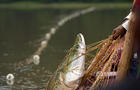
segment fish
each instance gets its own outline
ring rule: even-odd
[[[60,64],[52,77],[48,82],[46,88],[46,90],[75,90],[78,86],[80,83],[83,76],[85,72],[85,58],[86,46],[84,36],[80,33],[79,33],[76,38],[75,42],[73,46],[69,51],[65,57],[63,62]]]
[[[85,58],[86,46],[84,37],[80,32],[77,36],[76,40],[69,55],[68,56],[65,61],[68,63],[66,64],[65,65],[63,69],[61,73],[60,71],[60,76],[59,78],[61,82],[61,85],[63,85],[63,90],[65,89],[66,90],[72,90],[77,88],[80,83],[81,80],[79,80],[83,77],[85,70]],[[62,87],[61,88],[62,90]]]

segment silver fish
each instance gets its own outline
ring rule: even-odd
[[[78,34],[75,42],[74,45],[70,51],[66,56],[66,58],[65,58],[63,63],[59,66],[54,75],[49,81],[47,85],[47,90],[73,90],[77,88],[80,83],[81,79],[81,78],[84,74],[85,68],[85,57],[84,53],[86,52],[86,47],[85,40],[82,34],[80,34],[82,33]]]
[[[67,61],[66,68],[65,65],[63,69],[61,73],[60,71],[60,78],[59,78],[61,82],[62,85],[63,83],[63,88],[65,88],[67,90],[69,89],[70,90],[76,89],[78,86],[80,82],[81,77],[84,75],[85,67],[84,68],[85,64],[85,57],[84,53],[86,52],[86,47],[85,40],[82,34],[80,34],[82,33],[78,34],[74,45],[72,48],[71,53],[70,51],[69,57],[66,58],[66,63]]]

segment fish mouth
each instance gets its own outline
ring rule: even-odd
[[[79,33],[77,36],[77,42],[83,45],[85,45],[85,41],[84,37],[82,33]]]

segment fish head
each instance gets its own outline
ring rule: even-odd
[[[76,40],[72,49],[74,51],[71,51],[70,56],[68,59],[69,63],[67,64],[68,66],[69,67],[65,69],[64,78],[64,82],[67,86],[71,87],[75,88],[73,87],[78,87],[74,85],[78,85],[80,82],[80,80],[84,73],[85,57],[84,52],[85,54],[86,48],[84,36],[80,33],[79,33],[76,38]]]
[[[86,48],[84,36],[83,36],[80,32],[77,36],[74,46],[74,49],[79,52],[79,51],[82,52],[83,52],[83,49],[85,52],[85,48]]]

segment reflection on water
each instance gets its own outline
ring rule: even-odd
[[[25,59],[27,58],[35,52],[39,46],[40,42],[40,40],[45,33],[49,32],[49,29],[55,25],[56,25],[57,21],[66,16],[74,12],[76,10],[69,10],[47,9],[29,11],[12,10],[4,9],[0,9],[0,64],[0,89],[12,90],[11,89],[11,88],[15,90],[22,89],[43,89],[48,79],[51,75],[51,72],[53,72],[61,61],[65,55],[67,50],[71,47],[74,41],[74,39],[77,33],[82,32],[85,36],[87,45],[88,44],[103,39],[109,35],[110,33],[111,35],[111,30],[116,26],[122,21],[123,17],[125,17],[129,10],[125,9],[121,10],[122,9],[118,9],[98,10],[96,11],[83,16],[78,17],[67,23],[62,27],[59,30],[52,38],[48,45],[48,46],[41,55],[40,60],[41,60],[40,65],[37,66],[33,64],[25,65]],[[6,75],[9,73],[13,73],[15,76],[15,82],[13,86],[10,86],[6,84]]]

